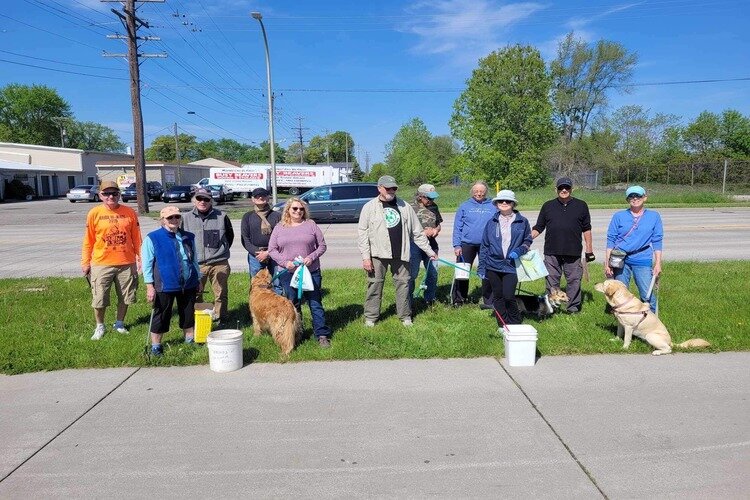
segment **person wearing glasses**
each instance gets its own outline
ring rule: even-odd
[[[82,273],[89,280],[92,292],[92,303],[96,325],[91,340],[100,340],[105,333],[105,314],[110,302],[110,290],[113,284],[118,298],[116,320],[113,326],[114,330],[122,334],[129,333],[124,324],[128,306],[135,303],[140,262],[141,235],[138,218],[134,210],[120,204],[120,188],[114,181],[102,181],[99,188],[99,194],[102,204],[89,211],[86,221],[86,228],[83,239],[81,265]]]
[[[241,223],[241,238],[243,246],[248,251],[248,265],[251,278],[255,276],[260,270],[266,268],[272,276],[276,273],[277,264],[268,256],[269,241],[273,229],[281,219],[281,212],[273,211],[268,201],[270,193],[264,188],[256,188],[251,193],[252,209],[244,214]],[[280,295],[284,293],[278,279],[273,281],[274,291]]]
[[[452,242],[457,262],[466,262],[472,265],[479,252],[484,226],[496,215],[496,210],[491,201],[487,199],[488,186],[483,181],[476,181],[471,188],[471,197],[460,205],[455,215],[452,236]],[[452,289],[451,304],[458,307],[468,301],[469,291],[469,280],[455,280]],[[479,307],[492,308],[491,286],[487,280],[482,279],[482,302]]]
[[[285,294],[293,303],[299,312],[303,301],[298,298],[298,290],[291,286],[292,275],[300,263],[297,258],[302,257],[302,262],[307,268],[311,275],[314,289],[303,291],[302,299],[306,300],[311,314],[314,334],[321,348],[330,348],[331,329],[326,322],[324,309],[322,303],[322,277],[319,260],[327,248],[323,234],[315,222],[309,218],[309,210],[307,204],[299,198],[291,197],[284,205],[280,223],[276,225],[271,235],[268,248],[270,258],[288,271],[278,277]]]
[[[498,327],[504,324],[521,324],[521,316],[515,296],[518,280],[514,260],[527,253],[532,243],[531,229],[528,220],[516,210],[517,200],[512,190],[500,190],[492,201],[497,210],[496,215],[484,226],[480,247],[478,273],[490,283]]]
[[[148,302],[153,303],[153,311],[149,328],[151,339],[151,355],[158,357],[163,356],[162,340],[163,334],[169,331],[173,304],[176,298],[180,326],[183,330],[185,343],[193,343],[194,331],[194,306],[197,293],[201,291],[201,275],[197,257],[194,234],[181,229],[182,218],[178,207],[168,206],[159,211],[161,227],[149,233],[144,239],[141,251],[143,262],[143,273]]]
[[[581,234],[585,245],[585,261],[590,262],[596,260],[593,251],[590,213],[587,203],[572,196],[574,182],[568,177],[560,177],[556,182],[557,198],[545,202],[532,229],[532,238],[536,238],[546,229],[544,248],[544,263],[549,274],[546,279],[546,290],[549,295],[554,289],[560,289],[561,275],[566,279],[566,292],[569,298],[567,313],[580,313],[582,303],[581,282],[583,271],[581,255],[583,249]]]
[[[363,260],[363,268],[367,274],[367,288],[364,309],[365,327],[373,327],[379,318],[386,269],[390,268],[396,291],[396,308],[397,314],[403,325],[408,327],[413,324],[409,291],[411,246],[412,242],[432,260],[437,260],[437,254],[431,247],[414,210],[410,205],[396,196],[398,186],[393,176],[383,175],[378,180],[378,197],[367,202],[362,208],[358,224],[358,247]]]
[[[195,244],[198,254],[197,258],[202,276],[201,281],[201,290],[205,290],[206,282],[210,280],[214,298],[214,309],[213,318],[220,325],[227,321],[228,290],[228,280],[231,269],[229,262],[230,248],[234,239],[234,232],[229,217],[221,211],[213,207],[211,193],[207,190],[202,188],[197,190],[193,197],[194,209],[183,215],[181,229],[195,234]],[[196,297],[196,302],[203,302],[203,292]]]
[[[609,278],[614,278],[629,286],[631,275],[635,281],[641,300],[649,303],[652,312],[656,312],[656,293],[648,294],[652,278],[661,274],[664,230],[659,212],[645,209],[647,198],[646,190],[642,186],[635,185],[627,188],[625,195],[629,205],[627,209],[614,213],[607,229],[607,246],[604,264],[605,275]],[[610,255],[615,247],[626,253],[623,267],[613,269],[610,265]]]

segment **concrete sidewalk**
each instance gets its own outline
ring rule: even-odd
[[[0,498],[66,497],[315,497],[654,498],[746,498],[750,489],[750,353],[715,354],[677,354],[661,357],[625,355],[541,358],[534,368],[510,368],[494,359],[409,360],[250,365],[229,374],[214,374],[206,367],[77,370],[0,377]]]

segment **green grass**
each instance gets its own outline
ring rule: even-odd
[[[160,366],[208,364],[207,347],[184,345],[174,317],[172,330],[165,336],[165,357],[152,361],[144,355],[150,311],[143,287],[139,290],[139,302],[129,310],[126,322],[131,330],[129,336],[111,332],[114,313],[113,306],[107,312],[108,333],[98,342],[90,340],[93,324],[89,290],[84,278],[0,279],[0,372],[9,374],[70,368],[156,365]],[[475,306],[452,308],[446,304],[452,277],[451,269],[445,266],[440,269],[438,300],[444,302],[426,311],[421,300],[417,299],[415,325],[405,329],[395,316],[393,285],[389,278],[386,282],[382,319],[374,328],[364,328],[362,314],[365,285],[364,274],[359,270],[324,270],[324,301],[328,320],[334,331],[333,348],[321,351],[313,339],[305,340],[290,356],[289,361],[503,356],[503,344],[494,319],[488,311],[481,311]],[[716,263],[667,263],[660,293],[660,316],[672,334],[675,344],[696,336],[712,342],[711,351],[750,350],[750,288],[746,285],[747,261],[727,261]],[[604,299],[588,282],[584,287],[584,311],[577,315],[558,314],[542,321],[528,320],[539,332],[538,348],[542,355],[622,353],[621,344],[613,340],[616,327],[614,318],[604,312]],[[282,362],[279,350],[268,335],[254,339],[247,309],[248,276],[237,272],[230,279],[230,321],[245,332],[245,362]],[[651,348],[636,338],[629,353],[649,353]],[[543,279],[523,287],[537,294],[543,290]],[[600,281],[601,265],[592,265],[590,271],[594,281]],[[303,309],[305,331],[310,334],[309,310]],[[478,298],[477,282],[472,282],[473,300]]]

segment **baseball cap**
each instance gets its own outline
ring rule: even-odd
[[[203,188],[198,188],[194,194],[193,198],[196,198],[200,196],[208,198],[209,200],[213,199],[211,194],[207,189]]]
[[[386,188],[398,188],[398,186],[394,177],[389,175],[382,175],[378,180],[377,184]]]
[[[119,191],[120,189],[117,183],[113,181],[102,181],[99,187],[99,192],[102,192],[107,189],[114,189]]]
[[[627,189],[625,195],[626,193],[626,198],[632,194],[634,194],[640,196],[645,196],[646,192],[644,188],[638,185],[635,185],[628,188]]]
[[[166,218],[172,215],[180,215],[180,211],[178,207],[174,206],[167,206],[160,211],[160,218]]]
[[[418,195],[426,197],[430,199],[435,199],[439,197],[439,195],[436,191],[435,185],[429,184],[423,184],[418,187],[417,192]]]
[[[496,196],[491,200],[493,204],[499,201],[511,201],[517,204],[517,200],[515,194],[512,190],[502,190],[497,192]]]
[[[252,198],[253,197],[261,197],[263,196],[268,197],[270,194],[268,190],[264,188],[260,187],[259,188],[255,188],[251,193]]]
[[[568,186],[572,188],[573,184],[573,182],[571,178],[567,177],[560,177],[556,182],[556,188],[558,188],[562,186]]]

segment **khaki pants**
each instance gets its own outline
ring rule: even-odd
[[[214,298],[214,314],[220,320],[227,320],[228,292],[228,279],[231,269],[228,260],[224,260],[213,264],[204,264],[200,265],[200,270],[202,275],[201,282],[202,288],[205,292],[206,283],[210,280]],[[197,302],[203,302],[203,291],[197,297]]]
[[[379,317],[386,269],[390,266],[396,293],[396,309],[398,317],[402,320],[411,319],[411,310],[409,296],[409,284],[410,274],[409,263],[400,260],[372,258],[373,272],[368,274],[366,295],[364,307],[364,316],[366,320],[377,321]]]

